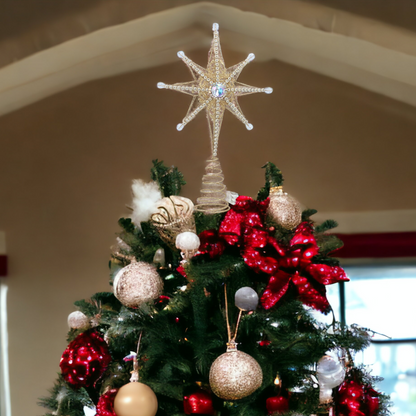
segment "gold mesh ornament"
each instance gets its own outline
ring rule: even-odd
[[[226,68],[221,49],[219,34],[219,25],[215,22],[212,27],[213,33],[213,39],[208,55],[208,63],[205,69],[188,58],[183,51],[178,52],[178,56],[188,66],[194,80],[185,83],[167,84],[161,82],[157,83],[158,88],[174,90],[189,95],[193,97],[187,113],[182,122],[177,125],[177,130],[181,131],[200,112],[205,109],[208,122],[211,144],[212,157],[208,162],[207,170],[211,159],[217,159],[219,137],[224,113],[226,109],[236,116],[249,130],[253,128],[242,112],[238,102],[239,96],[263,92],[269,94],[273,91],[271,87],[263,88],[254,87],[236,81],[244,67],[256,57],[251,52],[245,60],[233,66]],[[230,208],[224,198],[208,201],[207,194],[211,195],[211,185],[206,185],[203,177],[202,201],[197,203],[196,210],[213,214],[226,211]],[[224,179],[220,168],[221,184]]]
[[[194,204],[190,199],[178,196],[169,196],[171,197],[166,197],[159,201],[157,212],[151,215],[151,222],[156,228],[160,236],[165,242],[175,248],[176,237],[179,234],[186,231],[190,231],[196,233],[195,221],[193,216]]]

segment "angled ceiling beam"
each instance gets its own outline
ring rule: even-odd
[[[61,91],[92,80],[161,65],[174,61],[178,50],[190,51],[208,46],[211,38],[210,28],[213,22],[219,22],[223,47],[243,53],[254,52],[259,61],[277,59],[340,80],[412,105],[416,107],[416,57],[411,50],[404,52],[382,44],[364,40],[362,34],[360,38],[309,28],[297,23],[253,13],[222,5],[203,2],[166,10],[119,25],[106,28],[61,44],[33,55],[0,69],[0,116]],[[394,32],[397,41],[413,35],[416,44],[416,35],[398,29]],[[395,29],[385,24],[386,33],[391,33]]]

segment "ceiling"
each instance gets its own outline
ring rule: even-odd
[[[222,44],[230,50],[247,53],[255,49],[258,60],[265,61],[275,59],[359,86],[416,107],[416,26],[416,18],[412,17],[410,3],[405,0],[383,2],[383,8],[374,7],[374,1],[365,0],[354,10],[344,1],[331,2],[331,8],[325,2],[284,0],[255,2],[251,1],[204,2],[174,1],[113,1],[109,0],[52,2],[48,1],[5,1],[1,5],[4,13],[0,13],[0,91],[0,116],[58,92],[92,80],[165,64],[175,61],[178,47],[189,51],[206,47],[210,41],[210,33],[205,29],[215,21],[221,24]]]
[[[199,0],[87,0],[1,0],[0,5],[0,67],[11,63],[44,49],[103,28],[116,25],[167,9],[199,2]],[[302,23],[325,31],[325,25],[319,17],[317,10],[331,10],[338,13],[346,12],[352,15],[368,19],[413,32],[416,32],[416,3],[412,0],[362,0],[358,1],[344,0],[267,0],[258,1],[246,0],[235,0],[219,1],[213,0],[212,3],[224,4],[245,11],[253,11],[269,16],[297,22],[307,18],[308,10],[314,11],[312,18]]]

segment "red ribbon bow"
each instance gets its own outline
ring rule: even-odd
[[[326,296],[325,285],[349,280],[341,267],[312,263],[312,259],[319,251],[310,222],[303,222],[297,227],[288,247],[281,247],[277,241],[264,226],[264,219],[269,200],[261,201],[255,201],[248,197],[240,197],[226,215],[220,227],[220,234],[230,245],[239,244],[242,248],[242,255],[246,264],[257,272],[262,272],[271,276],[261,299],[262,304],[265,309],[270,309],[279,301],[291,286],[295,288],[299,299],[305,304],[326,313],[331,309]]]

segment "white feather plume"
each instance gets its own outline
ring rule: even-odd
[[[133,180],[132,188],[133,196],[133,202],[132,204],[133,212],[131,216],[133,222],[141,229],[140,223],[144,221],[148,221],[152,213],[154,213],[157,209],[157,202],[162,199],[162,195],[156,182],[145,183],[142,179]]]

